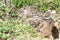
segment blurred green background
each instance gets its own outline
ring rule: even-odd
[[[18,40],[27,40],[27,39],[30,40],[34,40],[31,38],[36,38],[34,37],[38,38],[36,37],[40,38],[42,36],[38,34],[34,28],[27,23],[28,24],[24,23],[22,25],[22,19],[21,21],[18,17],[18,12],[17,11],[21,8],[23,7],[32,5],[33,6],[37,6],[41,12],[44,12],[50,9],[55,9],[57,12],[58,16],[60,16],[60,0],[0,0],[0,37],[4,38],[6,40],[12,40],[13,38],[14,36],[14,38],[20,36],[21,36],[23,37]],[[25,36],[30,37],[26,39],[25,37]]]

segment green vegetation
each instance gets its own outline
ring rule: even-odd
[[[20,7],[28,5],[32,5],[36,0],[12,0],[16,7]]]
[[[21,35],[27,35],[27,33],[32,35],[29,35],[32,37],[35,36],[33,37],[37,36],[36,31],[35,29],[34,31],[34,28],[28,24],[24,23],[22,25],[22,21],[20,20],[19,22],[19,19],[10,21],[11,22],[7,21],[2,21],[0,18],[0,37],[5,38],[5,39],[8,38],[15,36],[14,37]]]
[[[60,16],[59,12],[60,13],[60,0],[11,0],[9,2],[12,2],[10,3],[11,5],[9,5],[7,6],[5,3],[5,0],[0,0],[0,37],[1,37],[7,40],[12,40],[12,38],[10,38],[14,36],[16,37],[16,36],[19,36],[19,35],[27,35],[28,32],[28,35],[30,35],[31,37],[36,37],[39,36],[39,35],[36,33],[36,30],[33,27],[28,24],[24,23],[22,24],[22,21],[20,19],[18,19],[18,17],[17,17],[18,15],[17,15],[17,11],[22,7],[24,7],[24,6],[32,5],[32,6],[36,6],[39,7],[39,10],[43,12],[49,9],[51,9],[54,8],[57,11],[58,15]],[[12,9],[14,9],[13,11]],[[9,34],[8,36],[7,34]],[[8,6],[10,6],[8,7]],[[31,35],[30,34],[31,34]]]

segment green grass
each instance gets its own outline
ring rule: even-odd
[[[2,0],[0,4],[0,10],[3,10],[4,13],[0,12],[0,16],[6,17],[6,16],[10,15],[9,13],[14,6],[16,8],[14,12],[13,11],[11,15],[14,16],[18,16],[17,15],[16,11],[20,9],[21,7],[30,6],[28,5],[37,6],[41,12],[43,12],[49,9],[52,9],[53,6],[57,12],[58,13],[60,13],[59,9],[60,11],[60,0],[11,0],[11,6],[9,7],[6,6],[4,0]],[[36,4],[37,3],[39,4]]]
[[[15,36],[13,37],[19,36],[23,35],[21,36],[26,35],[28,36],[29,35],[32,37],[37,37],[37,35],[36,31],[33,27],[28,24],[23,23],[22,25],[22,21],[18,19],[16,20],[12,20],[12,22],[6,21],[2,21],[0,18],[0,37],[7,39],[6,38],[8,39],[10,37]],[[7,35],[8,34],[10,35]]]
[[[13,4],[14,3],[16,7],[20,7],[33,4],[36,0],[12,0]]]
[[[9,14],[10,10],[14,7],[16,7],[15,11],[11,13],[11,16],[14,18],[14,16],[18,16],[17,13],[14,12],[18,11],[21,7],[25,7],[26,6],[32,5],[32,6],[37,6],[41,12],[43,12],[51,8],[54,7],[57,12],[58,16],[60,16],[60,0],[11,0],[11,7],[8,7],[5,5],[4,0],[0,1],[0,37],[5,38],[5,39],[12,40],[13,35],[14,37],[18,37],[19,36],[20,39],[20,36],[22,36],[21,40],[24,40],[25,38],[24,38],[25,36],[29,36],[29,38],[30,40],[34,40],[32,39],[33,38],[35,37],[37,38],[37,37],[40,38],[40,35],[39,34],[38,35],[35,29],[31,26],[28,23],[26,24],[26,23],[24,23],[22,24],[22,21],[18,19],[15,20],[13,18],[12,20],[6,20],[4,21],[2,20],[2,18],[5,18],[10,15],[10,14]],[[60,25],[59,25],[59,29],[60,29]],[[8,36],[7,34],[9,34]],[[37,3],[39,3],[37,4]],[[16,17],[17,18],[17,17]],[[29,36],[30,35],[30,36]]]

